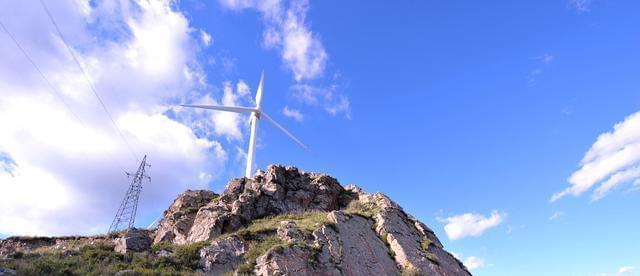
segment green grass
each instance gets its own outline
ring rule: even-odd
[[[434,242],[428,238],[424,237],[426,238],[423,238],[420,244],[420,246],[422,250],[426,255],[426,258],[432,262],[437,264],[440,262],[439,261],[436,255],[428,251],[430,246],[434,244]]]
[[[275,236],[269,236],[265,238],[257,241],[247,250],[244,256],[245,261],[243,264],[239,265],[236,271],[239,274],[252,274],[253,269],[257,262],[257,258],[258,258],[266,253],[271,249],[275,249],[276,250],[285,248],[289,244]]]
[[[425,237],[421,242],[420,245],[422,250],[426,252],[427,252],[429,248],[434,242],[431,240]]]
[[[26,253],[14,255],[12,259],[6,259],[0,260],[0,266],[16,270],[19,275],[112,275],[122,270],[131,269],[138,275],[196,275],[198,256],[197,252],[204,244],[198,243],[186,246],[179,246],[172,248],[174,253],[173,257],[160,257],[154,254],[147,252],[122,254],[114,252],[112,245],[104,244],[85,246],[76,251],[49,253]]]
[[[245,262],[237,267],[236,272],[240,275],[249,275],[253,273],[253,269],[256,264],[257,259],[271,249],[281,249],[291,245],[275,236],[274,234],[282,221],[291,221],[296,223],[298,229],[306,234],[310,234],[324,225],[333,226],[333,223],[328,220],[326,212],[313,211],[298,213],[290,213],[253,220],[251,224],[246,227],[231,233],[226,233],[216,238],[220,240],[233,236],[237,236],[242,238],[246,241],[250,242],[250,246],[244,256]],[[313,259],[317,253],[312,251]]]
[[[237,236],[249,239],[249,240],[253,239],[260,234],[268,234],[276,231],[282,221],[292,221],[296,223],[298,229],[299,229],[304,233],[309,234],[324,225],[333,225],[333,223],[328,220],[326,212],[312,211],[307,212],[283,214],[275,216],[254,220],[250,225],[235,232],[223,234],[216,239],[219,240],[232,236]]]
[[[410,265],[408,265],[403,267],[401,272],[401,276],[420,276],[425,275],[421,270]]]
[[[367,218],[371,218],[381,210],[375,201],[375,199],[371,198],[368,203],[363,203],[358,200],[353,200],[346,206],[345,213],[353,215],[358,215]]]

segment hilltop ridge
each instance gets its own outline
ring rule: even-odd
[[[253,178],[239,178],[231,180],[221,195],[205,190],[188,190],[177,197],[165,212],[156,230],[151,232],[134,229],[118,235],[87,239],[85,245],[99,244],[102,250],[113,251],[114,256],[124,256],[120,262],[109,263],[111,271],[127,271],[136,275],[157,274],[159,267],[169,270],[169,274],[224,275],[471,275],[461,262],[443,248],[442,244],[431,229],[406,212],[386,195],[379,193],[371,194],[354,185],[341,186],[337,179],[325,174],[304,172],[294,167],[271,165],[264,171],[258,171]],[[63,241],[39,240],[38,246],[31,246],[24,240],[0,240],[0,257],[5,256],[5,260],[0,260],[0,267],[20,269],[12,259],[16,252],[32,252],[46,248],[55,248],[82,252],[82,248],[74,249]],[[136,267],[133,260],[144,253],[148,267],[142,268]],[[82,238],[77,238],[75,244],[82,243]],[[126,256],[132,256],[128,263]]]

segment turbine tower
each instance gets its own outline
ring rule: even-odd
[[[260,76],[260,81],[258,86],[255,100],[256,106],[252,108],[250,107],[224,106],[200,105],[180,105],[186,107],[198,108],[239,113],[250,113],[250,138],[248,147],[246,168],[245,175],[247,178],[251,178],[253,171],[253,162],[255,154],[255,142],[258,123],[262,117],[274,125],[303,148],[308,149],[304,144],[267,114],[261,108],[262,93],[263,89],[264,72]]]

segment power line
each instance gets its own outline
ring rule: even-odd
[[[39,0],[40,3],[56,30],[62,41],[65,45],[68,51],[71,55],[77,66],[78,66],[89,86],[94,95],[98,100],[103,109],[112,123],[115,127],[119,134],[119,135],[128,148],[134,159],[138,160],[137,155],[128,141],[115,121],[112,116],[107,107],[99,95],[95,87],[88,76],[88,75],[79,61],[60,30],[55,20],[43,0]]]
[[[68,110],[77,120],[82,121],[77,114],[73,111],[69,105],[60,94],[58,91],[44,74],[41,70],[27,53],[25,50],[12,34],[5,26],[1,20],[0,25],[5,32],[19,49],[25,57],[38,72],[52,90],[52,94],[58,98],[64,105]]]
[[[13,42],[29,62],[32,65],[47,84],[51,90],[50,92],[57,98],[62,102],[65,107],[82,126],[85,129],[89,129],[84,121],[73,110],[55,86],[51,82],[46,76],[40,68],[22,46],[17,40],[13,34],[12,34],[0,19],[0,26]],[[122,167],[120,168],[126,172]]]

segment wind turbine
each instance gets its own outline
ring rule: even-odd
[[[263,87],[264,72],[262,72],[257,90],[255,101],[257,105],[253,108],[249,107],[225,106],[201,105],[180,105],[184,107],[207,109],[230,112],[241,113],[250,113],[250,136],[245,175],[247,178],[251,178],[253,171],[253,162],[255,154],[255,143],[258,121],[262,118],[264,118],[286,134],[289,137],[303,148],[307,150],[307,146],[305,145],[293,135],[261,109],[261,103]]]

